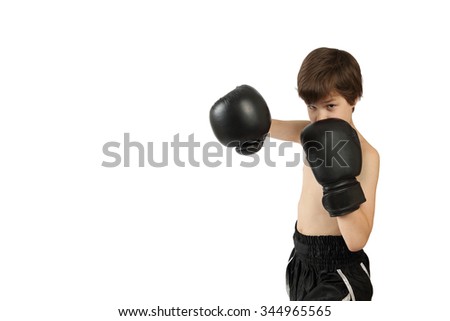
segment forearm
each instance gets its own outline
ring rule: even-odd
[[[349,214],[337,217],[337,221],[339,226],[340,231],[350,251],[356,251],[360,250],[364,247],[368,240],[371,232],[371,225],[369,222],[367,217],[361,208]]]
[[[286,141],[290,141],[300,143],[300,135],[303,130],[310,122],[303,120],[285,121],[274,119],[272,119],[269,135],[273,138]]]

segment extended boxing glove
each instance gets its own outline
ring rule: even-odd
[[[258,152],[261,148],[271,125],[271,117],[269,109],[265,101],[258,91],[252,87],[247,85],[243,85],[237,87],[226,95],[218,100],[212,107],[210,111],[210,122],[214,133],[219,142],[228,147],[234,147],[239,154],[248,155]]]
[[[301,134],[301,140],[307,161],[318,183],[322,185],[323,189],[323,194],[322,203],[325,209],[329,212],[330,216],[340,216],[351,213],[359,208],[361,204],[366,201],[362,188],[356,177],[360,174],[362,165],[362,155],[360,142],[357,134],[350,124],[345,121],[340,119],[330,118],[312,123],[306,127]]]

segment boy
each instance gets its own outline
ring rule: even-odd
[[[283,121],[271,119],[268,107],[261,95],[253,88],[246,85],[238,87],[215,103],[210,112],[210,122],[216,136],[223,145],[235,147],[238,153],[248,155],[259,151],[268,132],[273,138],[301,143],[306,157],[303,169],[303,185],[298,207],[298,214],[294,237],[294,248],[290,256],[286,272],[287,289],[291,300],[370,300],[373,292],[370,280],[369,260],[363,249],[369,238],[373,224],[376,190],[379,168],[379,157],[377,152],[355,128],[351,117],[356,105],[362,94],[362,79],[359,65],[352,55],[342,50],[326,48],[318,48],[310,53],[303,62],[298,75],[298,93],[307,105],[310,121]]]
[[[311,166],[303,165],[303,185],[298,207],[298,218],[294,235],[294,248],[290,257],[286,273],[287,289],[291,300],[370,300],[373,292],[370,277],[369,260],[363,249],[369,238],[373,225],[376,189],[379,170],[379,155],[357,130],[362,156],[362,168],[357,180],[362,188],[365,199],[355,211],[338,216],[332,216],[324,207],[321,201],[323,197],[323,188],[316,179]],[[358,62],[348,53],[341,50],[326,48],[320,48],[313,51],[304,59],[298,75],[298,93],[307,105],[310,121],[286,121],[272,120],[270,131],[271,136],[278,139],[300,143],[300,137],[306,126],[330,118],[343,119],[355,129],[352,117],[357,101],[362,97],[362,79]]]

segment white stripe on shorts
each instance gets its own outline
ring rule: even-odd
[[[338,269],[337,272],[344,282],[349,292],[350,297],[350,301],[356,301],[355,298],[352,287],[351,287],[350,283],[347,278],[341,270],[342,269]]]

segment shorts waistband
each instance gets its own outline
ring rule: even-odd
[[[335,266],[343,264],[348,264],[352,262],[359,262],[365,255],[364,251],[362,250],[355,252],[351,252],[348,248],[342,236],[325,235],[317,236],[311,236],[302,234],[295,228],[294,238],[295,254],[303,261],[326,266]]]

